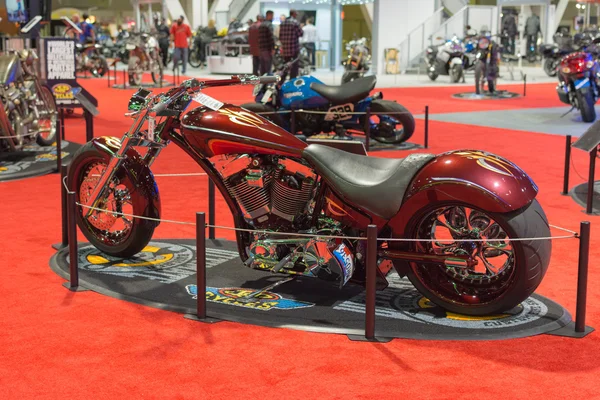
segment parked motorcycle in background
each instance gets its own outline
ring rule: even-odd
[[[328,86],[311,76],[302,76],[286,82],[280,80],[269,85],[263,84],[256,86],[254,92],[255,102],[243,104],[243,108],[258,113],[267,113],[263,116],[287,130],[291,130],[291,116],[289,112],[292,108],[313,111],[318,113],[296,113],[295,118],[295,130],[308,137],[317,134],[335,132],[338,139],[348,139],[347,130],[364,131],[366,115],[354,114],[364,112],[370,107],[373,114],[369,121],[371,138],[383,143],[402,143],[411,137],[415,128],[414,117],[406,108],[396,102],[384,100],[381,93],[370,94],[376,83],[376,76],[372,75],[356,79],[340,86]],[[291,61],[279,72],[279,76],[286,76],[291,65]],[[274,111],[288,111],[279,115]]]
[[[97,77],[101,77],[105,75],[109,69],[107,60],[102,53],[103,46],[101,44],[87,43],[76,43],[76,66],[77,72],[88,72]]]
[[[369,48],[367,46],[367,39],[363,37],[359,39],[349,41],[346,46],[346,50],[348,53],[347,59],[342,62],[345,71],[342,77],[342,84],[343,84],[364,76],[369,70],[371,65],[371,57]]]
[[[57,129],[57,106],[51,89],[41,83],[35,70],[35,64],[37,56],[34,50],[24,50],[11,54],[0,55],[0,151],[11,151],[20,150],[26,145],[35,141],[42,146],[50,146],[54,141]]]
[[[440,46],[429,46],[426,50],[426,55],[425,59],[427,66],[427,75],[433,82],[441,75],[449,75],[452,83],[458,83],[462,78],[464,81],[464,73],[465,69],[470,67],[472,62],[465,54],[465,49],[459,39],[455,36],[450,40]]]
[[[163,67],[157,40],[152,36],[146,33],[131,33],[126,45],[126,49],[129,53],[128,71],[129,77],[129,84],[133,86],[137,86],[141,85],[144,72],[150,72],[154,84],[162,82],[163,78]]]
[[[581,112],[581,117],[584,122],[593,122],[596,118],[595,104],[599,98],[598,77],[598,63],[590,53],[581,52],[577,52],[565,56],[560,62],[558,75],[559,83],[556,89],[559,97],[560,101],[577,109]]]

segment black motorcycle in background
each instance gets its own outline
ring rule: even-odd
[[[341,63],[344,67],[345,71],[342,77],[342,84],[352,81],[365,75],[365,73],[369,71],[371,63],[371,59],[370,50],[367,46],[367,39],[363,37],[363,38],[352,40],[347,43],[346,48],[348,55],[346,59]]]

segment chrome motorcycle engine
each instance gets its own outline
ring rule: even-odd
[[[323,216],[319,217],[316,226],[311,226],[317,176],[311,168],[297,161],[283,157],[238,155],[240,156],[221,156],[211,160],[223,179],[226,188],[239,205],[245,220],[250,226],[262,231],[272,231],[273,233],[253,233],[246,251],[248,258],[245,264],[249,267],[276,272],[314,276],[345,285],[353,275],[355,264],[355,252],[351,243],[343,238],[342,226],[339,222]],[[337,239],[313,237],[312,235],[341,236]],[[296,232],[307,236],[287,235],[276,232]]]

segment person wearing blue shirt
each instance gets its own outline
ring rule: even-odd
[[[87,14],[83,14],[82,22],[78,25],[81,30],[82,30],[82,34],[80,36],[80,43],[95,43],[95,32],[93,28],[92,24],[88,23],[87,20],[90,16]]]

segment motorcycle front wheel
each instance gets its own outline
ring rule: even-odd
[[[427,73],[428,76],[431,81],[435,81],[438,78],[439,74],[431,69],[432,68],[428,68]]]
[[[520,210],[504,214],[496,214],[481,210],[464,203],[440,204],[430,207],[416,217],[412,237],[418,239],[426,239],[432,242],[414,242],[414,251],[431,254],[472,256],[478,263],[474,267],[427,264],[411,262],[408,277],[419,292],[429,300],[443,308],[454,313],[477,316],[499,313],[512,309],[528,298],[540,284],[549,264],[551,252],[551,240],[513,241],[509,239],[550,237],[550,232],[546,216],[538,202],[534,201]],[[482,241],[463,241],[471,239]]]
[[[129,83],[132,86],[140,86],[142,82],[142,71],[139,58],[133,57],[129,59],[128,67]]]
[[[41,92],[39,93],[40,99],[43,103],[44,110],[38,110],[40,117],[38,120],[39,133],[36,137],[36,142],[41,146],[49,146],[53,144],[56,137],[58,113],[55,99],[49,87],[42,85],[41,88]]]
[[[195,48],[194,48],[190,51],[188,63],[194,68],[199,68],[201,65],[200,54],[199,49]]]
[[[92,70],[92,74],[96,77],[103,77],[107,72],[109,68],[108,63],[105,57],[103,56],[97,56],[94,60],[94,66]]]
[[[110,185],[110,191],[103,201],[99,203],[98,208],[109,211],[93,211],[90,217],[83,217],[88,208],[77,207],[77,223],[81,231],[91,244],[103,252],[111,256],[125,258],[133,256],[139,252],[149,243],[156,225],[154,222],[120,214],[147,216],[149,201],[140,192],[122,167],[115,175]],[[84,204],[88,199],[110,161],[109,155],[96,149],[93,143],[87,143],[76,152],[69,168],[68,177],[68,187],[76,192],[77,202]]]
[[[371,129],[371,137],[378,142],[389,144],[398,144],[406,141],[413,135],[415,128],[415,123],[413,115],[404,107],[396,102],[384,100],[377,100],[372,103],[370,107],[373,114],[370,119]]]
[[[590,87],[586,91],[577,90],[576,94],[580,112],[583,122],[594,122],[596,119],[595,102],[594,95]]]
[[[343,74],[341,83],[343,84],[348,83],[352,81],[361,77],[361,73],[356,71],[347,71]]]
[[[547,58],[544,62],[544,70],[546,74],[550,77],[554,77],[557,76],[557,69],[559,61],[555,59],[551,58]]]
[[[151,76],[154,83],[157,84],[163,81],[163,69],[162,62],[159,58],[153,62],[153,71],[151,72]]]
[[[460,80],[463,74],[463,69],[462,65],[455,64],[457,65],[453,65],[450,71],[451,82],[454,83],[459,83]]]

